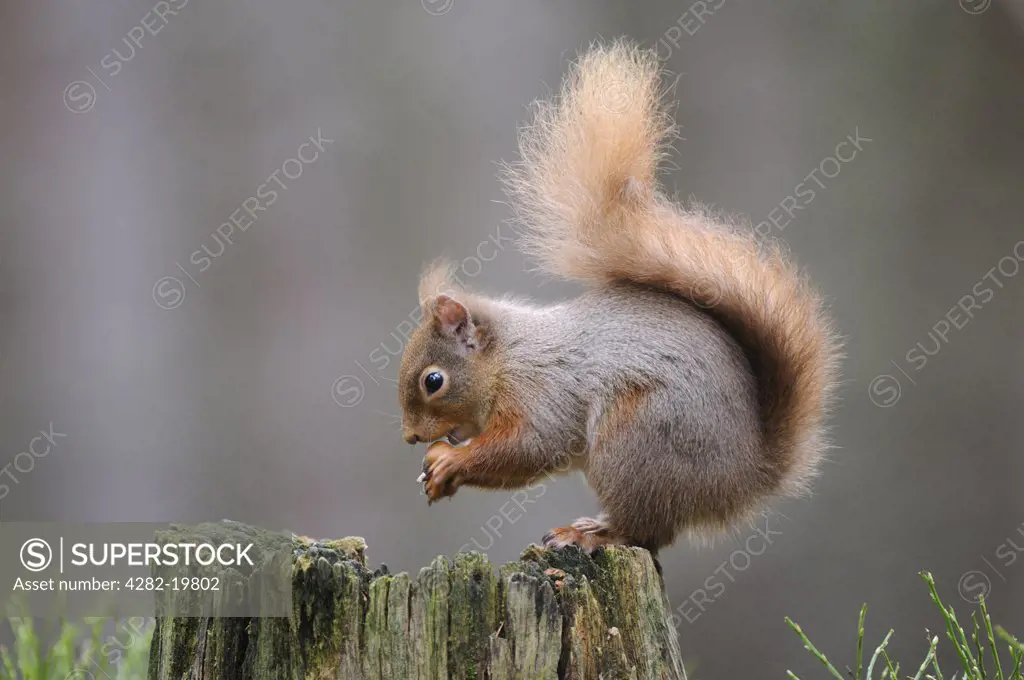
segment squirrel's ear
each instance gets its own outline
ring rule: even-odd
[[[480,346],[481,334],[476,326],[468,309],[461,303],[447,295],[441,294],[434,299],[431,305],[431,311],[434,322],[443,334],[457,341],[460,347],[466,352],[478,349]]]

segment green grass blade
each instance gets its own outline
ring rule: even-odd
[[[921,680],[926,669],[935,659],[938,640],[938,635],[931,638],[928,652],[925,658],[914,677],[913,680]]]
[[[837,680],[847,680],[831,663],[822,652],[820,652],[803,632],[799,625],[787,616],[784,620],[790,628],[794,630],[804,643],[805,648],[821,662]]]
[[[854,680],[862,680],[861,674],[863,666],[863,643],[865,631],[864,624],[866,616],[867,604],[863,603],[860,613],[858,627],[857,653],[856,660],[856,670]]]
[[[865,680],[872,680],[873,670],[878,657],[882,654],[890,639],[894,632],[891,628],[875,651],[870,659]]]
[[[927,676],[930,680],[944,680],[944,678],[940,668],[937,654],[933,656],[932,662],[935,673],[934,679],[931,675]]]
[[[955,634],[958,628],[962,635],[962,629],[957,622],[952,608],[948,609],[942,602],[938,594],[934,579],[929,571],[919,573],[928,586],[932,600],[939,608],[943,615],[946,624],[947,634],[961,660],[964,671],[970,674],[974,669],[969,648],[966,647],[966,642],[962,645]]]
[[[1022,661],[1024,661],[1024,645],[1015,637],[1000,626],[995,626],[995,634],[1006,642],[1012,658],[1014,662],[1014,666],[1010,676],[1010,680],[1024,680],[1024,669],[1022,669]]]
[[[18,661],[18,666],[25,680],[45,680],[44,670],[40,652],[40,643],[34,627],[33,620],[29,617],[17,617],[9,619],[10,624],[15,636],[15,654]]]
[[[1024,662],[1024,651],[1018,650],[1010,646],[1011,655],[1015,664],[1010,676],[1009,680],[1021,680],[1024,675],[1022,672],[1022,662]]]
[[[984,662],[984,649],[981,642],[980,635],[980,627],[975,612],[971,612],[972,630],[971,639],[977,654],[979,673],[981,680],[987,680],[987,671]]]
[[[3,665],[0,669],[3,673],[0,676],[3,680],[18,680],[12,653],[5,646],[0,646],[0,658],[2,658]]]
[[[898,680],[898,673],[899,665],[898,663],[894,665],[887,653],[883,649],[882,654],[886,662],[887,666],[886,670],[888,671],[891,680]]]
[[[131,669],[138,669],[143,675],[149,664],[149,653],[155,626],[147,624],[145,628],[141,630],[137,638],[133,637],[132,641],[126,649],[123,661],[119,666],[118,680],[135,680],[136,675],[130,675]]]
[[[989,645],[997,675],[1000,680],[1004,680],[1004,675],[999,656],[998,650],[991,620],[984,597],[980,599],[980,606],[983,620]]]
[[[83,656],[80,662],[81,666],[95,666],[97,670],[95,676],[104,678],[110,677],[109,659],[103,652],[103,633],[108,620],[112,620],[112,617],[98,617],[91,620],[89,643],[83,651]]]
[[[995,631],[999,637],[1003,639],[1011,648],[1024,652],[1024,643],[1021,643],[1016,637],[1009,633],[1001,626],[996,626]]]
[[[47,656],[47,672],[50,677],[59,678],[64,678],[76,668],[76,650],[80,634],[77,626],[65,622],[60,626],[58,637]]]

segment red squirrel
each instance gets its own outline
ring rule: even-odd
[[[604,514],[552,530],[543,540],[550,547],[574,544],[590,551],[607,544],[637,545],[655,552],[685,531],[701,535],[725,529],[759,511],[769,498],[803,492],[828,444],[825,419],[837,385],[840,343],[820,299],[777,244],[760,242],[747,231],[718,221],[705,211],[680,205],[661,193],[655,173],[675,134],[656,55],[623,41],[590,47],[571,68],[557,97],[537,104],[533,122],[520,132],[520,160],[506,165],[503,178],[523,248],[548,273],[589,286],[579,298],[545,307],[453,289],[450,266],[437,262],[424,273],[418,292],[424,319],[404,350],[399,377],[404,437],[408,443],[429,442],[422,479],[429,503],[454,494],[460,486],[512,489],[553,471],[581,470],[600,501]]]

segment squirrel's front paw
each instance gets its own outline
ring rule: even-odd
[[[462,484],[461,453],[457,449],[444,441],[438,441],[431,445],[428,449],[423,461],[423,477],[424,489],[428,499],[428,505],[444,497],[454,495],[457,489]]]

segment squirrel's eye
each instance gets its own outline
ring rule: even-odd
[[[424,379],[424,386],[428,395],[434,394],[436,392],[444,385],[444,376],[439,372],[434,371],[426,375]]]

